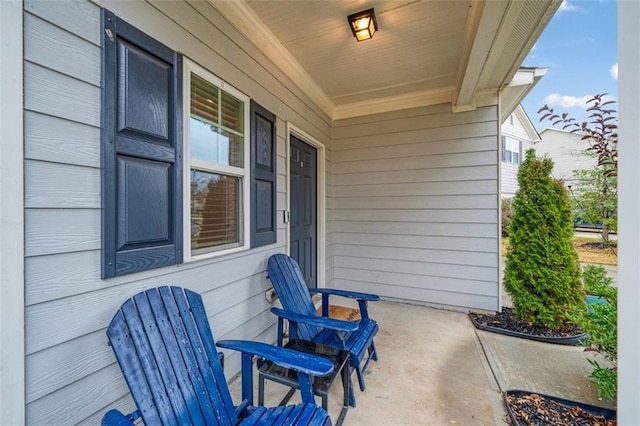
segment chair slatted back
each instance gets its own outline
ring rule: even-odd
[[[160,287],[141,292],[125,302],[114,317],[107,330],[108,338],[141,416],[146,424],[179,425],[185,424],[202,425],[233,425],[238,421],[231,397],[217,353],[215,344],[200,295],[178,287]]]
[[[268,262],[268,275],[285,310],[303,315],[318,316],[309,291],[298,264],[295,260],[284,254],[276,254],[271,256]],[[304,324],[298,324],[298,338],[311,341],[323,330],[321,328]]]

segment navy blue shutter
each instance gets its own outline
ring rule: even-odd
[[[102,39],[103,54],[102,63],[102,218],[103,279],[182,262],[182,150],[181,59],[177,53],[120,19],[107,10],[103,10],[102,17],[103,30]]]
[[[277,210],[276,199],[276,181],[277,177],[276,160],[277,139],[276,134],[276,116],[253,101],[251,101],[250,111],[251,119],[251,195],[250,199],[251,205],[251,247],[257,247],[269,244],[275,243],[277,239],[277,233],[276,214]]]

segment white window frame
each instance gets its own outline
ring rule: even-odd
[[[228,84],[201,66],[184,57],[183,82],[183,116],[184,122],[183,133],[183,232],[184,262],[188,262],[216,257],[250,249],[250,108],[250,98],[246,95]],[[243,167],[241,168],[191,159],[190,132],[190,117],[191,73],[195,74],[229,94],[243,102]],[[202,170],[241,178],[241,202],[239,218],[242,223],[239,229],[240,237],[239,245],[228,248],[220,248],[212,247],[209,252],[193,255],[191,248],[191,167]]]
[[[511,164],[520,164],[522,161],[522,142],[518,139],[507,136],[504,136],[504,143],[503,162]],[[513,161],[513,153],[518,153],[518,161]],[[508,148],[513,148],[514,142],[517,146],[517,151]],[[510,153],[506,159],[508,153]]]

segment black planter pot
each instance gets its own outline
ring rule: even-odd
[[[546,336],[542,336],[518,332],[502,328],[492,326],[488,326],[481,324],[474,319],[470,314],[469,318],[477,329],[484,330],[495,333],[537,341],[548,343],[573,346],[577,346],[587,339],[588,335],[585,333],[581,333],[576,335],[563,337]]]
[[[504,401],[512,424],[517,426],[522,425],[517,420],[508,401],[508,396],[513,396],[518,398],[533,394],[537,394],[550,401],[553,401],[569,408],[578,407],[590,414],[596,416],[602,416],[610,420],[617,420],[616,411],[611,409],[606,408],[567,399],[547,395],[535,392],[520,390],[508,390],[504,392]]]

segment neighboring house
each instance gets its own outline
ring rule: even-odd
[[[0,194],[1,304],[0,317],[0,424],[97,424],[107,408],[133,409],[133,403],[105,336],[105,328],[123,300],[145,288],[168,284],[184,285],[202,294],[217,338],[244,338],[275,342],[276,328],[265,293],[270,286],[265,269],[270,254],[287,251],[298,258],[311,285],[371,291],[389,300],[455,308],[495,310],[500,308],[499,264],[500,126],[536,80],[536,70],[518,68],[562,1],[481,1],[380,3],[379,29],[372,40],[356,43],[345,23],[345,16],[363,9],[350,2],[296,2],[224,1],[118,2],[79,0],[38,1],[0,1],[1,70],[0,89]],[[239,370],[240,356],[229,353],[224,371],[230,378]]]
[[[528,116],[521,105],[519,105],[508,117],[502,124],[501,129],[502,136],[501,188],[501,196],[504,198],[512,198],[518,190],[518,186],[517,175],[519,167],[522,162],[527,150],[533,147],[534,143],[539,142],[540,137]]]
[[[574,186],[580,183],[575,176],[574,170],[585,169],[590,169],[597,165],[597,161],[595,157],[590,157],[585,151],[589,146],[587,141],[580,140],[582,135],[576,133],[572,133],[565,130],[546,127],[540,133],[541,141],[534,146],[538,156],[546,155],[553,160],[554,165],[552,173],[553,177],[564,180],[565,186]]]

